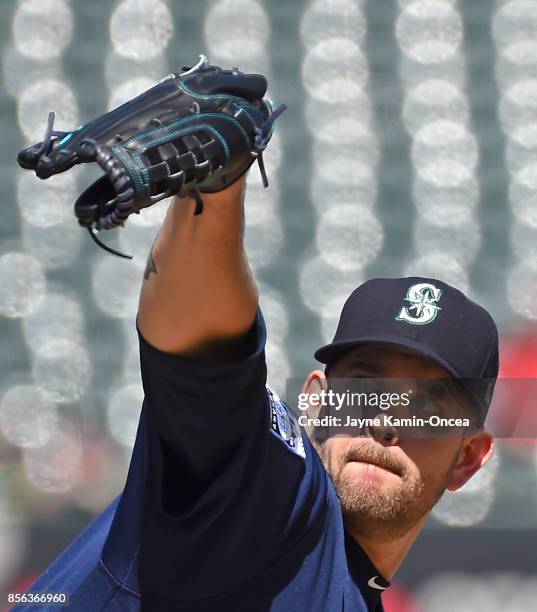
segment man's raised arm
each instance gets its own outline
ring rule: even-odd
[[[162,351],[207,356],[224,352],[231,356],[241,348],[232,341],[244,334],[251,326],[255,318],[258,303],[257,292],[243,247],[245,176],[223,191],[203,194],[204,208],[202,215],[194,215],[195,204],[194,200],[176,198],[172,200],[165,221],[150,252],[141,292],[138,316],[138,325],[143,336],[151,344]]]

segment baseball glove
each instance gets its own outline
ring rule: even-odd
[[[243,73],[237,69],[225,70],[209,64],[203,54],[196,65],[179,73],[169,75],[153,87],[119,107],[70,132],[58,132],[53,129],[54,113],[50,113],[44,141],[19,152],[18,163],[23,168],[33,170],[41,180],[68,170],[76,164],[96,162],[104,172],[103,176],[86,189],[77,200],[74,207],[78,221],[101,247],[119,256],[131,258],[101,243],[97,237],[98,230],[123,226],[130,214],[134,213],[174,194],[195,197],[197,214],[202,213],[203,205],[200,193],[221,191],[242,176],[256,159],[259,163],[264,185],[268,186],[262,154],[271,137],[274,119],[285,109],[284,104],[274,111],[266,95],[267,81],[262,75]]]

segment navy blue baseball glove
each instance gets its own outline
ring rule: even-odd
[[[103,244],[95,236],[99,230],[123,226],[129,215],[172,195],[191,196],[196,199],[196,214],[202,213],[203,205],[200,193],[220,191],[231,184],[247,171],[254,161],[258,160],[265,187],[267,182],[262,153],[271,137],[274,119],[286,108],[283,104],[275,111],[266,96],[267,82],[263,75],[243,73],[237,69],[225,70],[209,64],[205,56],[201,56],[198,64],[179,73],[169,75],[153,87],[119,107],[70,132],[53,131],[54,113],[50,113],[44,141],[19,152],[18,162],[22,168],[34,170],[37,176],[43,179],[68,170],[76,164],[95,162],[102,168],[104,175],[83,192],[75,204],[75,213],[81,226],[86,227],[95,241],[105,249],[117,255],[128,257]]]

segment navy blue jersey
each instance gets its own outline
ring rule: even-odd
[[[339,501],[331,479],[292,411],[266,386],[265,325],[260,310],[249,336],[253,343],[246,357],[235,361],[204,363],[165,353],[150,345],[139,332],[141,368],[145,397],[126,486],[121,496],[88,527],[36,582],[31,591],[67,591],[70,595],[70,609],[85,612],[131,610],[179,612],[298,612],[381,611],[380,588],[387,586],[356,541],[346,534]]]

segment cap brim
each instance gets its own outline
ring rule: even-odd
[[[443,367],[455,378],[460,378],[461,376],[451,365],[438,354],[419,342],[416,342],[410,339],[395,335],[377,335],[375,336],[363,337],[345,341],[331,343],[320,348],[315,352],[314,357],[322,363],[331,365],[342,357],[346,352],[355,347],[366,344],[384,344],[404,347],[430,359]]]

